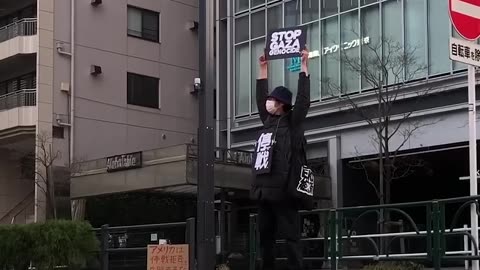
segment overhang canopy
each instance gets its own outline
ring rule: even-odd
[[[107,170],[107,158],[78,163],[75,167],[76,172],[71,179],[71,196],[73,199],[117,193],[145,190],[155,190],[172,193],[189,194],[197,194],[197,167],[198,147],[194,145],[181,145],[165,148],[141,152],[141,167],[115,171]],[[252,152],[227,149],[216,149],[215,176],[215,187],[219,189],[224,188],[242,190],[249,190],[251,186],[251,170],[250,166],[252,158]]]

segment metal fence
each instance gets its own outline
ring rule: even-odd
[[[24,89],[26,90],[22,90],[10,93],[3,95],[0,96],[0,111],[19,107],[28,106],[36,106],[36,90],[34,89]]]
[[[167,240],[171,244],[189,244],[189,254],[190,270],[195,269],[195,219],[191,218],[184,222],[155,224],[131,226],[125,226],[109,227],[107,224],[95,230],[100,242],[100,251],[95,261],[89,263],[88,269],[115,270],[120,269],[124,270],[137,269],[147,269],[147,246],[151,244],[158,244],[158,240],[163,239]]]
[[[317,215],[323,217],[319,237],[304,237],[301,241],[307,246],[312,243],[317,243],[316,254],[306,254],[304,249],[305,263],[318,262],[329,264],[330,269],[338,269],[342,265],[354,261],[365,264],[381,261],[419,261],[436,269],[440,269],[446,265],[467,263],[473,260],[479,260],[478,244],[471,234],[469,229],[460,224],[469,223],[470,205],[475,205],[477,209],[477,216],[480,211],[478,200],[480,196],[420,202],[343,208],[335,209],[321,209],[300,212],[302,218],[306,216]],[[249,269],[254,270],[261,261],[259,254],[257,215],[250,215],[249,249]],[[393,220],[398,220],[407,231],[396,231],[388,228],[388,224],[394,224]],[[278,258],[280,262],[287,258]],[[285,241],[278,241],[279,245]]]
[[[3,42],[14,38],[20,36],[29,36],[36,35],[37,33],[37,19],[35,18],[27,18],[20,20],[0,28],[0,42]]]

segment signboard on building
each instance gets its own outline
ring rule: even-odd
[[[268,60],[283,59],[295,57],[299,57],[302,50],[305,49],[307,38],[307,32],[305,26],[299,26],[295,27],[285,28],[269,31],[267,38],[266,50],[265,55]]]
[[[106,162],[106,166],[107,172],[113,172],[117,171],[133,169],[142,167],[142,152],[136,152],[134,153],[133,153],[118,155],[110,157],[107,158]]]
[[[147,252],[147,270],[189,270],[189,245],[148,245]]]
[[[459,34],[465,39],[470,40],[477,40],[480,36],[480,1],[476,0],[449,0],[449,12],[451,19],[452,23],[456,29]]]
[[[480,66],[480,45],[469,41],[458,39],[451,37],[450,40],[450,48],[449,46],[450,54],[450,59],[456,61],[475,66]]]

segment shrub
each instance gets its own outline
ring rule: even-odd
[[[411,262],[380,262],[380,263],[369,265],[364,267],[363,269],[366,270],[420,270],[424,269],[424,266],[422,265]]]
[[[85,265],[86,261],[92,257],[95,251],[98,251],[99,243],[90,225],[84,222],[62,221],[53,221],[41,224],[13,225],[4,226],[0,226],[0,269],[24,269],[31,263],[38,269],[52,269],[56,266],[66,265],[70,268],[76,268]]]

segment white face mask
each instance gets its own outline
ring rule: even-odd
[[[272,100],[267,100],[266,103],[266,109],[268,112],[269,113],[273,115],[274,114],[277,112],[276,102]]]

